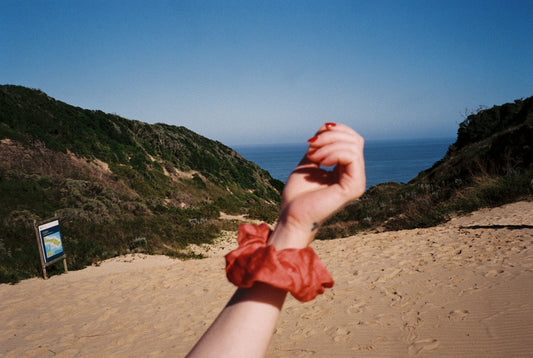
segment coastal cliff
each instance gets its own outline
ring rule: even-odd
[[[98,111],[82,109],[51,98],[42,91],[18,86],[0,86],[0,236],[0,282],[10,282],[39,274],[38,252],[32,222],[55,217],[59,218],[69,268],[76,269],[125,252],[141,251],[179,256],[188,255],[182,250],[192,243],[208,243],[223,230],[234,230],[237,224],[229,220],[220,220],[220,213],[240,215],[272,222],[276,217],[283,183],[271,177],[269,173],[221,143],[208,139],[185,128],[158,123],[153,125]]]
[[[70,269],[79,269],[117,255],[133,252],[159,253],[175,257],[202,257],[189,249],[191,244],[209,244],[226,232],[236,232],[239,221],[232,219],[236,215],[247,220],[256,219],[272,223],[276,219],[283,183],[271,177],[269,173],[243,158],[229,147],[201,136],[186,128],[164,124],[149,124],[98,111],[79,108],[51,98],[42,91],[18,86],[0,86],[0,268],[0,282],[13,282],[41,274],[32,222],[54,217],[59,217],[62,237]],[[520,200],[532,200],[533,194],[533,97],[473,112],[459,126],[457,139],[442,159],[406,184],[391,182],[373,186],[359,199],[325,223],[317,235],[318,240],[345,237],[358,233],[430,227],[449,220],[453,216]]]
[[[319,233],[318,238],[325,239],[348,236],[364,230],[377,231],[397,230],[430,227],[446,221],[454,215],[467,213],[486,207],[493,207],[521,200],[531,200],[533,196],[533,96],[487,109],[482,109],[470,114],[459,126],[456,142],[450,146],[445,156],[431,167],[421,172],[407,184],[401,184],[393,182],[383,183],[372,187],[357,201],[350,205],[326,224]]]

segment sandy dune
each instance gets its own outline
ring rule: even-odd
[[[520,202],[458,218],[436,228],[360,235],[348,238],[314,243],[314,247],[336,280],[336,286],[312,302],[301,304],[290,297],[287,301],[268,353],[270,357],[533,357],[533,202]],[[54,277],[48,280],[30,279],[15,285],[0,285],[0,357],[177,357],[185,355],[225,304],[234,289],[225,279],[221,250],[212,250],[217,254],[204,260],[181,261],[159,256],[136,255],[108,260],[99,266]]]

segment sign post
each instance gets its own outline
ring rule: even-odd
[[[37,238],[44,279],[47,279],[46,267],[47,267],[63,259],[63,261],[65,272],[68,272],[66,260],[66,255],[63,249],[59,227],[59,223],[58,219],[55,218],[47,220],[38,223],[34,220],[34,226]]]

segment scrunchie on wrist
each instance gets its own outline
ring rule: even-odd
[[[322,294],[326,288],[332,287],[334,282],[326,267],[320,260],[312,248],[296,249],[289,248],[277,251],[274,246],[266,245],[271,229],[265,224],[257,225],[243,224],[239,227],[238,238],[239,247],[226,255],[226,274],[229,281],[239,287],[247,288],[252,286],[255,282],[262,282],[289,292],[299,301],[306,302],[315,298],[318,294]]]

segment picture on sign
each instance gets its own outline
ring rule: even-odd
[[[58,220],[55,220],[48,223],[39,226],[38,229],[42,244],[43,256],[46,263],[47,263],[63,256],[64,254],[60,233]]]

